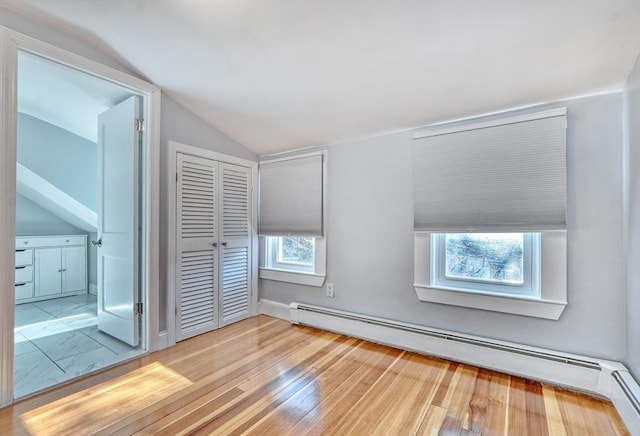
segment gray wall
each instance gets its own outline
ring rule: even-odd
[[[401,133],[330,146],[328,160],[328,281],[335,283],[335,299],[326,298],[324,289],[260,280],[260,298],[286,303],[298,301],[519,343],[616,360],[624,357],[624,301],[622,271],[622,132],[621,121],[622,97],[619,93],[569,101],[547,107],[568,106],[568,305],[559,322],[418,301],[413,286],[412,133]]]
[[[26,114],[18,113],[18,135],[17,158],[18,162],[93,211],[97,211],[97,144],[87,140],[73,133]]]
[[[166,221],[168,192],[167,147],[170,140],[256,161],[257,156],[241,145],[229,138],[217,129],[196,116],[164,94],[162,100],[160,143],[161,150],[160,163],[161,176],[160,191],[160,245],[161,249],[160,282],[160,329],[166,329],[166,269],[167,225]],[[116,69],[144,79],[118,58],[116,54],[98,51],[95,47],[100,44],[91,33],[83,33],[83,39],[70,36],[63,30],[53,28],[44,22],[29,20],[0,5],[0,24],[10,28]]]
[[[627,354],[625,362],[636,379],[640,382],[640,176],[639,172],[640,166],[640,56],[628,79],[624,92],[625,155],[627,180],[626,213],[626,284],[627,328],[626,332],[627,344]]]

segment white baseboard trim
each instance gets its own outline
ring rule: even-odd
[[[88,290],[91,295],[97,295],[97,285],[93,283],[89,283],[89,288]]]
[[[168,337],[168,332],[169,331],[166,330],[159,332],[156,342],[153,347],[153,349],[148,351],[159,351],[163,349],[168,348],[169,344]]]
[[[259,313],[278,318],[288,321],[291,321],[290,314],[290,310],[289,305],[270,300],[260,299],[259,304]]]
[[[432,328],[295,302],[289,306],[291,323],[311,326],[427,355],[431,355],[523,377],[610,399],[620,414],[632,434],[640,434],[640,411],[635,403],[640,397],[640,389],[622,363],[565,353]],[[620,377],[627,383],[623,388],[619,382]]]

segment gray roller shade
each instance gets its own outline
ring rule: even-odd
[[[414,230],[434,232],[464,232],[473,231],[496,232],[561,230],[566,228],[566,108],[527,116],[507,120],[463,127],[457,131],[451,128],[431,131],[415,135],[413,160],[414,200]]]
[[[266,161],[260,163],[260,221],[259,234],[266,236],[323,236],[323,154],[290,158],[278,160],[272,162]]]

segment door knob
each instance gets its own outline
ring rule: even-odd
[[[101,238],[96,241],[91,241],[91,245],[98,248],[102,247],[102,240]]]

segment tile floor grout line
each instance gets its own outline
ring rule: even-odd
[[[67,374],[67,372],[54,361],[51,356],[50,356],[36,344],[32,341],[29,338],[29,342],[31,342],[34,347],[35,347],[41,352],[57,367],[65,374]],[[15,355],[14,358],[15,360]]]
[[[130,356],[131,352],[139,353],[142,351],[140,347],[127,349],[121,353],[117,351],[117,347],[112,347],[102,342],[88,333],[92,327],[97,326],[95,323],[84,327],[76,327],[64,319],[70,316],[74,316],[72,312],[81,311],[78,315],[96,316],[98,311],[94,308],[96,297],[90,298],[79,298],[82,296],[73,296],[48,300],[41,302],[33,302],[22,305],[20,310],[26,312],[32,311],[38,314],[35,317],[42,316],[52,317],[54,319],[46,320],[54,325],[71,329],[60,332],[50,334],[35,339],[41,339],[61,334],[72,332],[81,334],[78,338],[84,337],[90,339],[92,344],[96,344],[97,348],[75,354],[56,360],[30,338],[23,334],[22,329],[29,328],[29,326],[35,326],[40,321],[35,321],[33,325],[29,321],[34,315],[33,313],[25,317],[29,323],[23,325],[14,327],[14,344],[16,332],[26,339],[20,342],[30,342],[34,349],[30,352],[39,352],[46,357],[46,361],[50,361],[61,372],[60,376],[63,380],[47,386],[41,389],[48,389],[58,384],[92,372],[91,370],[87,371],[82,371],[81,375],[74,375],[74,365],[70,366],[69,371],[65,370],[58,362],[68,359],[72,359],[87,353],[91,353],[102,350],[105,350],[113,355],[106,359],[101,360],[105,362],[112,359],[115,359],[106,366],[116,364],[121,361],[127,360],[126,356]],[[18,313],[18,305],[13,309]],[[69,309],[71,313],[63,314]],[[21,331],[15,331],[15,328],[20,328]],[[41,303],[44,307],[39,306],[37,303]],[[18,356],[14,354],[14,359]],[[68,306],[73,307],[70,310]],[[29,392],[23,395],[29,395]],[[99,361],[94,362],[96,365]],[[53,307],[57,307],[54,311]]]

